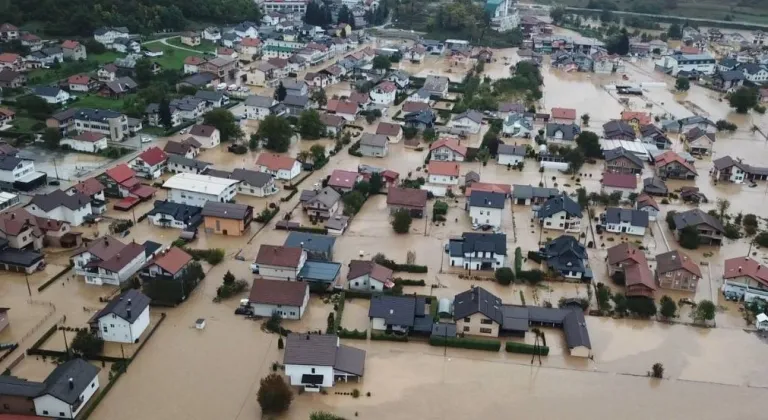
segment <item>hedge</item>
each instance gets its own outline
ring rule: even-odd
[[[538,354],[546,357],[549,353],[549,347],[541,345],[539,347],[530,344],[508,341],[505,345],[506,352],[514,353],[529,354]]]
[[[371,340],[382,341],[408,342],[408,335],[398,335],[385,333],[381,333],[371,332]]]
[[[371,292],[365,291],[354,290],[350,289],[351,290],[346,290],[344,293],[346,298],[360,298],[370,300],[373,294]]]
[[[542,259],[539,253],[535,251],[528,251],[527,256],[527,258],[537,263],[541,263],[542,261]]]
[[[74,265],[71,261],[68,266],[56,274],[49,280],[44,283],[37,288],[38,292],[42,292],[44,290],[52,284],[57,280],[63,276],[70,270],[74,267]]]
[[[499,351],[501,347],[501,341],[489,339],[473,338],[445,337],[432,335],[429,340],[429,344],[433,346],[443,346],[459,348],[472,349],[490,351]]]
[[[426,283],[424,279],[419,280],[396,278],[395,277],[394,282],[397,286],[397,284],[404,286],[426,286]]]
[[[298,189],[293,189],[289,194],[289,195],[280,199],[282,202],[286,202],[290,200],[294,195],[298,193]]]
[[[515,273],[518,274],[522,272],[522,252],[520,247],[516,247],[515,251],[514,259]]]
[[[292,231],[310,233],[320,234],[324,235],[328,233],[328,229],[326,228],[304,227],[303,226],[295,227],[288,226],[285,230]]]
[[[337,331],[337,336],[341,338],[352,339],[360,339],[364,340],[367,339],[367,330],[359,331],[355,329],[353,330],[349,330],[342,328]]]
[[[58,324],[55,324],[47,330],[45,334],[32,345],[28,350],[34,349],[38,349],[40,347],[54,334],[55,334],[58,328]]]
[[[337,332],[341,330],[340,325],[343,314],[346,297],[346,294],[343,290],[339,295],[340,297],[337,303],[337,309],[335,313],[333,331]]]
[[[517,274],[517,278],[521,280],[525,280],[531,283],[536,283],[541,282],[544,278],[545,273],[537,268],[532,270],[522,270]]]

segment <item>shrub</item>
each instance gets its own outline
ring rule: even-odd
[[[622,271],[615,271],[611,276],[611,277],[615,284],[620,285],[625,285],[625,281],[626,281],[625,277],[625,273]]]
[[[495,272],[495,279],[499,284],[504,285],[508,285],[515,281],[515,274],[513,270],[507,267],[500,267]]]
[[[87,359],[100,355],[103,351],[104,345],[104,340],[97,336],[83,329],[77,331],[76,337],[72,340],[72,350],[76,353],[80,354]]]
[[[353,398],[359,398],[361,393],[360,392],[356,387],[351,393]]]
[[[274,414],[281,413],[287,410],[292,402],[293,396],[291,388],[279,374],[273,373],[261,380],[257,396],[258,401],[263,413],[268,414]]]
[[[528,251],[527,256],[528,259],[533,261],[537,263],[541,263],[543,260],[540,254],[536,251]]]
[[[225,254],[224,250],[219,248],[205,249],[200,250],[194,249],[184,248],[184,250],[192,256],[196,260],[202,259],[212,265],[216,265],[222,262],[224,258]]]
[[[531,270],[524,270],[517,274],[517,279],[524,280],[532,284],[536,284],[540,282],[544,279],[544,272],[538,269]]]
[[[530,344],[508,341],[505,345],[506,352],[514,353],[531,354],[536,354],[546,356],[549,354],[549,347],[541,345],[539,346],[535,346]]]
[[[651,375],[652,377],[661,379],[663,378],[664,370],[663,364],[656,362],[652,367]]]
[[[522,255],[522,251],[520,247],[515,248],[515,258],[514,262],[515,272],[518,273],[522,272],[522,264],[523,260]]]
[[[422,279],[418,280],[409,279],[395,278],[394,281],[395,284],[399,284],[403,286],[426,286],[426,282]]]
[[[371,340],[380,341],[408,342],[408,335],[397,335],[389,333],[385,333],[375,332],[372,331],[371,336]]]
[[[498,352],[501,347],[501,341],[491,339],[471,338],[447,337],[441,337],[433,335],[429,340],[429,344],[433,346],[444,346],[458,348],[472,349]]]
[[[245,280],[236,280],[231,283],[225,283],[220,286],[217,290],[217,298],[225,299],[240,293],[247,289],[249,283]]]
[[[342,328],[336,333],[340,338],[355,339],[360,339],[365,340],[367,337],[367,330],[359,331],[355,329],[353,330],[349,330]]]

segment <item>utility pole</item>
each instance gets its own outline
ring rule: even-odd
[[[56,159],[54,158],[52,158],[52,160],[54,167],[55,172],[55,176],[58,181],[59,178],[58,172],[57,170]]]
[[[28,275],[25,270],[25,278],[28,291],[28,292],[30,299],[32,295],[31,291],[31,288],[29,282]]]
[[[69,357],[69,355],[70,353],[67,340],[66,334],[66,330],[62,327],[60,327],[62,331],[63,335],[66,352]]]

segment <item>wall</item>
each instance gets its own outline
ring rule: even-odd
[[[463,161],[465,157],[453,151],[454,150],[444,146],[442,146],[431,151],[431,155],[430,160],[445,161]]]
[[[34,400],[24,397],[4,395],[0,395],[0,414],[19,414],[34,415],[35,411]]]
[[[458,185],[458,176],[452,176],[440,175],[430,174],[428,180],[429,183],[444,184],[454,185]]]
[[[481,320],[489,319],[480,313],[476,313],[468,317],[470,322],[465,321],[465,319],[457,319],[456,322],[457,333],[463,333],[469,335],[473,335],[489,337],[497,337],[499,332],[499,325],[493,321],[491,324],[482,324]],[[481,333],[479,328],[489,328],[491,333]]]
[[[99,335],[106,341],[124,343],[133,343],[138,340],[149,324],[149,307],[146,307],[142,313],[136,318],[132,324],[127,321],[112,314],[109,314],[99,319]],[[107,326],[107,332],[103,331]]]
[[[500,227],[502,222],[502,215],[503,209],[488,208],[478,207],[470,207],[469,215],[472,223],[475,224],[488,224],[495,227]]]
[[[363,156],[376,157],[383,157],[387,155],[387,150],[386,145],[384,148],[368,146],[366,145],[361,145],[359,151]]]
[[[619,233],[625,233],[633,235],[644,236],[646,229],[645,227],[641,227],[633,226],[628,223],[618,223],[616,224],[606,224],[606,230],[610,232]],[[626,231],[622,232],[622,228],[626,228]]]
[[[42,416],[54,417],[73,418],[88,404],[86,404],[100,387],[97,375],[86,388],[81,395],[82,402],[73,413],[70,405],[50,395],[45,395],[34,399],[35,407],[37,415]],[[59,414],[64,412],[64,415]]]
[[[300,319],[303,313],[303,308],[294,306],[266,304],[262,304],[250,303],[251,307],[255,315],[259,316],[270,317],[273,313],[277,313],[284,319],[289,319],[296,320]]]
[[[630,194],[635,192],[635,189],[619,188],[616,187],[602,186],[601,191],[609,195],[615,192],[620,192],[622,195],[622,199],[627,199],[629,195]]]
[[[207,201],[223,202],[227,201],[224,195],[225,193],[221,196],[196,192],[192,192],[175,189],[169,189],[167,199],[172,202],[186,204],[199,207],[203,207]]]
[[[511,165],[513,166],[524,160],[524,157],[520,156],[510,155],[505,155],[499,155],[498,158],[498,164],[503,165]]]
[[[353,290],[370,291],[383,291],[384,286],[381,282],[374,279],[371,279],[369,275],[365,274],[356,278],[348,279],[348,287]]]
[[[208,216],[203,218],[206,231],[229,236],[241,236],[244,230],[243,221],[241,220],[216,218]],[[218,230],[217,227],[217,221],[218,223]]]
[[[259,275],[264,278],[274,280],[284,280],[295,281],[300,270],[299,268],[282,267],[272,266],[261,264],[259,266]]]
[[[170,227],[174,228],[183,229],[186,227],[186,223],[174,219],[170,222],[168,222],[170,216],[166,215],[157,214],[146,217],[153,225],[163,227]],[[159,221],[164,218],[167,224],[164,224]]]
[[[330,366],[316,366],[296,365],[290,365],[285,365],[285,373],[290,379],[290,385],[299,386],[302,384],[301,379],[303,374],[310,374],[323,375],[323,382],[319,385],[322,387],[329,387],[333,386],[333,368]]]
[[[371,328],[374,330],[381,331],[385,331],[387,327],[386,323],[384,318],[371,318]]]

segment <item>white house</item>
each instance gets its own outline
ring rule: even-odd
[[[449,138],[442,138],[430,145],[430,160],[439,161],[456,161],[460,162],[465,160],[467,152],[467,147],[460,145],[457,140]]]
[[[613,207],[605,209],[604,220],[606,231],[616,233],[627,234],[639,236],[644,236],[649,223],[649,213],[641,210],[617,208]]]
[[[272,245],[262,244],[252,267],[252,271],[264,279],[273,280],[296,281],[301,270],[307,258],[307,251],[299,247],[274,246]]]
[[[258,278],[253,280],[248,302],[255,316],[269,317],[277,313],[282,319],[301,319],[306,309],[309,298],[309,283],[305,282],[299,282],[259,279]]]
[[[33,215],[61,221],[69,222],[73,226],[80,226],[84,222],[86,217],[92,214],[90,198],[80,193],[76,193],[69,195],[62,190],[55,190],[47,194],[39,194],[34,196],[26,208]]]
[[[63,104],[67,102],[71,99],[70,93],[66,91],[57,87],[43,86],[39,86],[32,88],[35,95],[43,99],[50,104]]]
[[[214,42],[218,42],[221,38],[222,35],[220,29],[212,26],[213,27],[208,27],[202,31],[202,38],[206,40]]]
[[[83,276],[87,284],[100,285],[106,284],[117,286],[130,279],[146,263],[147,259],[144,246],[133,242],[127,245],[110,236],[106,236],[93,241],[88,246],[77,251],[71,258],[76,275]]]
[[[395,83],[390,81],[381,82],[370,91],[370,97],[373,102],[377,104],[386,105],[392,104],[395,100],[396,95],[397,91],[397,87]]]
[[[372,292],[377,291],[381,292],[394,286],[393,279],[393,270],[372,261],[356,260],[351,260],[349,266],[349,271],[347,275],[347,285],[348,289]]]
[[[191,127],[189,134],[198,141],[203,149],[209,149],[218,146],[220,143],[220,131],[212,126],[198,124]]]
[[[154,204],[154,208],[147,213],[147,219],[152,224],[159,227],[182,229],[194,229],[202,223],[202,208],[189,205],[158,200]]]
[[[540,208],[535,212],[535,217],[539,219],[541,226],[545,229],[563,230],[567,232],[580,232],[581,228],[582,209],[579,204],[565,194],[551,198],[544,202]]]
[[[511,113],[504,121],[502,127],[502,131],[505,136],[525,138],[530,138],[534,129],[532,120],[519,113]]]
[[[506,235],[502,233],[484,233],[464,232],[460,238],[454,238],[449,240],[448,247],[448,251],[450,259],[450,266],[455,267],[474,270],[494,270],[505,265],[507,250]]]
[[[234,199],[239,181],[231,179],[220,178],[211,176],[188,173],[180,173],[173,176],[164,183],[163,187],[169,189],[168,194],[168,201],[200,207],[204,206],[207,201],[222,202],[229,202]]]
[[[427,166],[428,170],[428,174],[427,185],[423,186],[423,189],[427,189],[437,196],[444,196],[448,190],[458,186],[459,180],[459,175],[460,167],[458,163],[454,162],[430,161]]]
[[[524,161],[527,151],[526,146],[520,145],[515,145],[501,144],[498,146],[497,157],[498,164],[508,166],[514,166]]]
[[[479,132],[483,121],[483,114],[478,111],[472,110],[468,110],[454,117],[449,124],[449,127],[475,134]]]
[[[654,198],[647,194],[644,193],[639,195],[636,199],[635,205],[635,209],[648,213],[648,219],[651,221],[655,221],[659,215],[660,209]]]
[[[274,98],[266,96],[254,95],[249,95],[244,102],[244,115],[247,119],[258,120],[262,120],[269,116],[271,112],[270,109],[278,103]]]
[[[712,75],[715,71],[717,65],[714,57],[706,53],[701,54],[677,54],[665,56],[655,62],[656,68],[675,77],[680,71],[689,72],[695,71],[707,75]]]
[[[239,181],[237,192],[241,194],[259,197],[265,197],[276,193],[280,190],[275,186],[274,177],[268,173],[245,169],[237,168],[232,171],[230,178]]]
[[[758,331],[768,331],[768,317],[765,313],[761,313],[756,316],[755,326]]]
[[[359,151],[363,156],[372,157],[385,157],[388,153],[389,145],[389,140],[387,136],[383,135],[368,133],[363,133],[360,140],[360,146]]]
[[[122,38],[129,38],[129,32],[127,28],[121,27],[103,27],[105,28],[100,28],[94,31],[94,40],[104,45],[108,48],[111,48],[111,46],[117,39]]]
[[[299,175],[301,171],[301,164],[295,159],[288,156],[265,152],[260,154],[255,164],[257,171],[269,173],[278,179],[291,180]]]
[[[346,382],[351,379],[359,380],[364,374],[365,351],[341,344],[337,335],[298,333],[287,335],[283,362],[285,375],[290,379],[290,385],[303,387],[306,392],[319,392],[321,388],[332,387],[337,379]]]
[[[492,192],[473,190],[467,200],[466,206],[469,213],[470,219],[473,226],[490,226],[496,229],[501,228],[504,210],[505,210],[506,198],[505,194]]]
[[[86,131],[72,137],[65,138],[60,141],[60,145],[67,146],[72,149],[78,151],[90,153],[96,153],[107,148],[108,147],[107,136],[103,134],[90,132]]]
[[[100,311],[93,316],[89,322],[93,330],[97,328],[97,333],[104,341],[122,343],[136,343],[150,324],[150,313],[149,304],[151,299],[136,289],[131,288],[115,297]]]
[[[73,419],[78,415],[87,404],[90,399],[100,388],[98,376],[99,368],[81,358],[74,358],[62,364],[58,365],[42,384],[43,392],[33,398],[36,415],[49,417]]]
[[[621,199],[627,199],[629,195],[636,192],[637,188],[637,177],[633,174],[629,174],[613,172],[605,172],[603,175],[601,191],[609,195],[616,192],[621,194]]]
[[[186,173],[199,174],[203,173],[213,165],[211,163],[198,160],[179,155],[172,154],[168,156],[166,169],[172,173]]]
[[[29,191],[40,186],[45,184],[46,174],[35,170],[34,161],[13,156],[7,155],[0,155],[0,185],[4,186],[4,189],[9,190],[14,189],[24,191]]]

